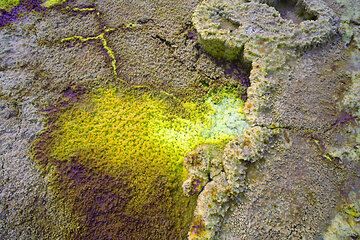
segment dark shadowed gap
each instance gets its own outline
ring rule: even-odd
[[[233,80],[235,80],[236,84],[241,87],[242,91],[241,92],[241,97],[243,101],[247,101],[247,89],[251,84],[250,79],[250,75],[252,68],[252,64],[251,62],[247,62],[241,59],[237,59],[239,60],[228,62],[230,61],[220,60],[216,60],[217,65],[221,66],[224,70],[225,76],[229,77]]]
[[[239,82],[244,89],[244,91],[242,94],[242,100],[246,101],[247,99],[247,93],[246,89],[251,86],[250,80],[251,64],[247,64],[239,62],[234,62],[230,63],[226,63],[224,72],[226,76],[229,76]]]

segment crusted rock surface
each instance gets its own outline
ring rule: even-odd
[[[32,154],[35,139],[57,115],[83,99],[95,89],[115,86],[120,88],[143,87],[166,93],[175,99],[197,99],[218,88],[229,87],[237,89],[245,102],[244,111],[249,127],[234,139],[221,146],[207,144],[199,146],[187,155],[183,162],[189,173],[183,185],[184,192],[191,197],[198,197],[191,226],[173,239],[355,239],[360,237],[359,229],[360,145],[359,131],[360,31],[359,22],[360,2],[356,0],[300,0],[284,1],[260,0],[248,1],[213,0],[149,1],[73,0],[47,8],[39,1],[24,0],[12,9],[0,10],[0,239],[133,239],[134,235],[128,234],[126,226],[116,227],[114,209],[122,204],[122,200],[111,195],[112,187],[125,185],[100,174],[92,169],[86,170],[78,165],[75,172],[65,164],[63,170],[83,181],[100,183],[94,190],[85,188],[76,203],[69,201],[52,185],[56,167],[50,165],[40,168]],[[150,228],[147,239],[169,239]],[[83,209],[89,209],[88,213],[77,213],[73,206]],[[74,184],[62,193],[70,192],[78,185]]]

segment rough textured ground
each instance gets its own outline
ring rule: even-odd
[[[249,65],[215,58],[206,52],[199,42],[199,37],[192,23],[192,15],[200,1],[186,0],[176,1],[162,0],[148,1],[74,0],[54,8],[27,10],[16,19],[0,27],[0,239],[134,239],[134,235],[116,235],[109,226],[114,219],[106,218],[111,216],[111,199],[106,197],[112,186],[122,185],[110,181],[106,189],[97,188],[89,194],[90,210],[102,217],[103,231],[97,231],[97,226],[92,219],[84,221],[89,215],[76,213],[71,206],[83,207],[89,202],[79,198],[78,206],[54,190],[51,167],[45,171],[30,154],[36,136],[46,128],[48,116],[68,108],[88,93],[99,87],[144,85],[160,91],[165,91],[181,99],[193,98],[206,95],[209,89],[227,86],[237,87],[246,100],[245,88],[249,86]],[[302,51],[288,60],[285,67],[274,70],[268,79],[276,85],[275,90],[264,94],[268,108],[255,114],[249,113],[251,125],[279,130],[269,149],[259,161],[249,164],[244,188],[238,198],[229,200],[230,207],[221,223],[215,239],[356,239],[360,237],[359,223],[360,202],[359,122],[360,21],[359,16],[360,8],[358,0],[325,0],[325,4],[334,11],[339,23],[337,31],[323,43]],[[293,10],[293,5],[282,4],[278,8],[282,17],[298,22],[302,20]],[[96,37],[104,33],[107,48],[102,39],[60,41],[71,36]],[[94,179],[107,183],[108,179],[91,172],[85,179],[90,182]],[[149,231],[148,239],[167,239],[154,231]],[[105,198],[106,205],[97,206],[96,195]],[[181,236],[168,235],[176,239],[185,238],[187,228]],[[86,229],[86,234],[79,236],[79,229]],[[114,59],[109,52],[109,48],[114,52]],[[117,66],[112,65],[115,58]]]

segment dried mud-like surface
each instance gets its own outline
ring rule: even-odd
[[[30,156],[31,147],[36,135],[44,129],[46,114],[66,98],[71,100],[67,94],[70,89],[80,86],[86,91],[109,84],[147,85],[153,88],[170,92],[179,97],[185,97],[191,94],[203,94],[211,87],[227,84],[244,85],[246,71],[240,67],[215,59],[205,52],[197,42],[198,37],[191,21],[193,11],[201,1],[186,0],[176,1],[161,0],[153,1],[95,1],[71,1],[65,5],[43,11],[32,11],[21,16],[15,21],[0,28],[0,239],[70,239],[79,227],[66,201],[56,196],[46,174],[42,173]],[[234,203],[223,224],[219,239],[320,239],[336,214],[338,206],[342,204],[351,191],[359,191],[360,174],[359,159],[330,160],[324,157],[331,146],[356,144],[350,136],[358,126],[358,120],[343,121],[342,100],[351,83],[351,73],[359,70],[359,53],[354,50],[357,41],[345,42],[340,31],[325,44],[306,51],[298,58],[288,63],[286,70],[275,71],[272,76],[278,87],[270,97],[270,109],[259,117],[253,124],[271,128],[275,122],[283,132],[263,161],[257,162],[251,167],[247,181],[248,188],[240,202]],[[105,34],[109,47],[115,52],[118,78],[114,78],[111,60],[100,41],[74,41],[62,43],[61,39],[72,36],[96,36],[103,32],[105,26],[116,30]],[[357,3],[343,8],[339,2],[326,0],[326,4],[341,18],[349,6],[359,7]],[[110,232],[103,236],[93,228],[87,239],[97,236],[103,239],[122,239]],[[93,6],[97,11],[79,12],[68,9]],[[350,25],[359,33],[359,21]],[[148,239],[163,239],[151,234]],[[121,217],[121,213],[112,213],[116,217]],[[86,202],[86,196],[78,201]],[[128,27],[129,22],[135,27]]]

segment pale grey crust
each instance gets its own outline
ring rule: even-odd
[[[207,234],[192,237],[191,229],[188,236],[193,239],[277,239],[312,238],[321,235],[321,231],[325,229],[337,205],[348,197],[341,195],[339,189],[347,188],[347,182],[359,181],[359,137],[359,124],[352,120],[350,128],[338,125],[340,112],[345,110],[356,116],[359,108],[353,104],[359,96],[353,92],[358,92],[357,82],[353,75],[360,69],[352,63],[354,56],[359,56],[357,50],[344,48],[344,42],[337,37],[340,22],[334,11],[321,1],[298,1],[296,5],[301,5],[309,14],[317,18],[297,23],[282,18],[272,6],[277,2],[265,1],[224,1],[209,0],[201,3],[196,9],[193,16],[193,23],[200,36],[200,43],[206,51],[217,58],[252,64],[250,77],[251,85],[248,89],[248,99],[245,106],[247,120],[254,126],[261,126],[267,130],[276,129],[282,133],[285,138],[276,138],[270,151],[262,156],[266,160],[261,167],[255,163],[255,173],[240,171],[236,172],[243,177],[238,182],[245,193],[238,204],[231,208],[230,215],[226,216],[226,211],[230,208],[231,194],[226,190],[229,186],[225,173],[219,178],[219,184],[211,184],[209,188],[216,186],[225,190],[218,192],[218,215],[215,207],[205,208],[215,196],[200,194],[198,201],[198,215],[202,215]],[[353,82],[343,102],[350,102],[351,108],[339,106],[342,98],[341,85]],[[336,158],[342,159],[341,171],[327,162],[337,165]],[[345,154],[329,154],[336,144],[336,149]],[[219,227],[224,219],[223,228]],[[264,151],[266,147],[260,145]],[[334,140],[342,138],[346,140]]]

